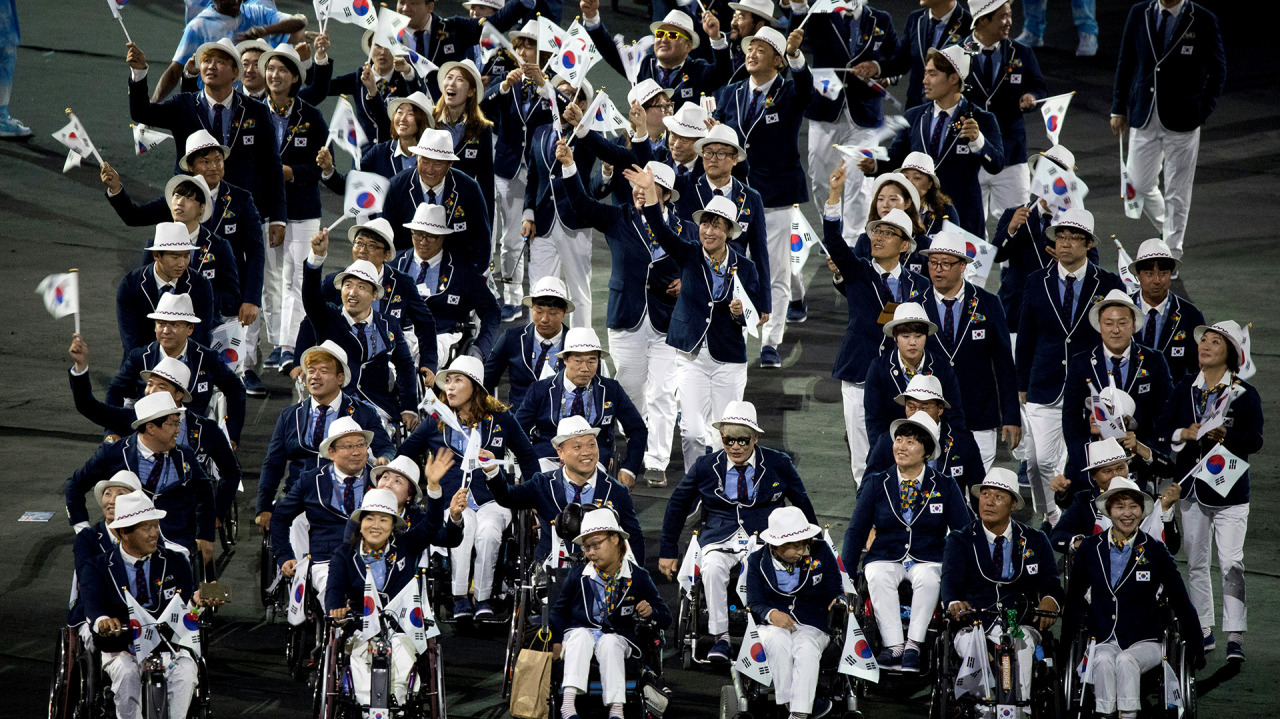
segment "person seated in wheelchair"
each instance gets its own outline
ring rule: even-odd
[[[494,500],[486,481],[481,481],[477,470],[463,471],[462,464],[473,430],[479,433],[480,446],[478,452],[486,479],[492,474],[493,481],[506,485],[513,479],[500,463],[507,450],[514,453],[526,478],[534,476],[538,471],[537,455],[521,426],[509,412],[510,408],[486,392],[483,361],[472,356],[460,356],[436,377],[435,385],[442,395],[440,399],[454,414],[465,433],[450,427],[443,418],[433,421],[429,417],[401,444],[400,455],[416,460],[444,450],[453,456],[441,481],[443,491],[451,495],[464,487],[470,487],[460,543],[453,545],[451,556],[452,587],[455,619],[491,617],[494,613],[490,602],[493,592],[494,576],[503,534],[512,519],[512,511]],[[473,548],[475,553],[474,571],[471,559]]]
[[[971,431],[953,427],[946,412],[951,406],[944,395],[941,382],[934,375],[916,374],[910,379],[905,390],[895,398],[895,402],[904,408],[903,417],[910,417],[919,411],[928,415],[938,426],[939,457],[929,461],[929,466],[942,476],[953,479],[963,493],[973,484],[979,482],[986,473],[981,454]],[[866,473],[889,471],[896,465],[893,434],[886,431],[876,442],[866,459]]]
[[[460,488],[450,496],[445,495],[441,481],[454,462],[450,450],[442,448],[434,455],[427,458],[425,496],[419,497],[419,484],[423,474],[414,460],[401,454],[389,464],[373,468],[369,474],[377,489],[389,490],[396,498],[399,517],[403,520],[403,526],[398,527],[397,533],[412,532],[424,534],[430,545],[447,548],[456,547],[462,541],[464,520],[463,512],[467,504],[469,489]],[[359,524],[352,519],[348,523],[348,539],[358,533]]]
[[[115,518],[115,505],[118,497],[142,489],[140,480],[132,471],[120,470],[108,479],[101,480],[94,487],[94,496],[103,514],[103,520],[76,534],[73,546],[75,581],[72,600],[68,615],[68,626],[79,627],[82,639],[89,640],[92,627],[87,624],[79,588],[83,581],[81,577],[94,560],[114,551],[119,542],[119,532],[109,527]]]
[[[627,540],[633,535],[621,526],[614,511],[606,509],[584,513],[578,536],[572,541],[581,546],[587,562],[572,567],[563,580],[550,614],[554,654],[563,661],[561,719],[577,719],[576,697],[587,692],[591,658],[595,657],[599,668],[602,699],[612,719],[621,719],[626,699],[625,659],[640,655],[637,633],[638,618],[650,621],[660,630],[670,626],[671,615],[649,573],[640,564],[627,561]]]
[[[962,531],[953,531],[948,535],[943,556],[941,595],[943,604],[954,620],[966,622],[973,618],[968,613],[975,612],[983,624],[965,627],[961,632],[986,631],[994,623],[994,609],[1021,609],[1016,625],[1023,636],[1015,639],[1019,695],[1025,699],[1030,696],[1033,658],[1043,632],[1054,625],[1056,618],[1044,616],[1037,618],[1036,626],[1030,626],[1026,608],[1056,613],[1063,604],[1063,591],[1059,583],[1053,551],[1046,536],[1041,532],[1013,519],[1012,514],[1023,506],[1016,473],[1003,468],[992,468],[981,483],[970,490],[979,498],[978,520]],[[962,639],[958,634],[955,641],[960,647]]]
[[[843,544],[843,566],[856,571],[870,534],[876,532],[862,567],[883,646],[876,660],[880,668],[911,673],[920,672],[920,646],[925,640],[938,600],[944,548],[948,532],[959,532],[971,522],[968,507],[955,480],[939,473],[933,466],[941,454],[937,423],[924,411],[892,422],[888,433],[893,439],[894,469],[865,474]],[[912,587],[910,624],[904,642],[898,589],[905,579]]]
[[[600,469],[600,453],[596,435],[601,431],[580,415],[571,415],[560,420],[552,443],[563,466],[552,471],[538,473],[516,485],[509,485],[495,468],[485,468],[485,483],[496,502],[507,509],[533,509],[542,528],[534,557],[541,562],[551,554],[553,524],[570,505],[609,507],[618,514],[620,524],[634,540],[630,545],[636,564],[643,566],[645,555],[643,535],[629,490],[616,479]]]
[[[413,282],[434,318],[439,362],[447,362],[473,312],[479,317],[480,326],[466,351],[467,355],[483,360],[487,357],[497,338],[502,319],[500,307],[483,274],[465,258],[459,258],[444,247],[446,237],[455,231],[448,221],[446,207],[425,202],[417,206],[412,220],[402,225],[412,232],[413,251],[401,253],[394,266]],[[430,341],[429,337],[419,335],[419,341]]]
[[[555,375],[533,381],[516,412],[516,418],[528,433],[545,468],[554,463],[557,452],[552,438],[557,434],[558,424],[567,417],[580,416],[597,431],[601,466],[629,488],[635,486],[635,479],[642,471],[648,431],[640,412],[618,381],[600,374],[601,363],[610,356],[603,348],[596,332],[588,327],[573,327],[566,333],[563,349],[555,356],[565,364]],[[620,430],[627,438],[626,456],[620,459],[615,456],[616,436]]]
[[[374,433],[363,428],[351,417],[341,417],[330,424],[327,436],[320,444],[319,453],[331,460],[302,474],[276,506],[270,528],[272,549],[283,577],[293,578],[300,557],[309,557],[310,580],[318,595],[324,597],[331,555],[345,542],[347,522],[367,493],[375,487],[368,468],[368,447]],[[294,526],[294,519],[306,519]]]
[[[1082,619],[1084,629],[1090,640],[1087,658],[1098,716],[1134,719],[1140,709],[1140,675],[1162,666],[1163,613],[1157,609],[1162,598],[1170,604],[1195,670],[1204,667],[1204,651],[1200,636],[1199,618],[1172,555],[1162,542],[1140,528],[1153,513],[1154,499],[1128,478],[1117,476],[1093,503],[1109,520],[1109,529],[1085,538],[1077,551],[1067,599],[1068,616]]]
[[[720,420],[712,424],[720,433],[724,449],[699,458],[674,490],[668,502],[663,524],[659,571],[670,580],[677,570],[679,535],[687,517],[700,501],[706,521],[697,537],[700,550],[700,571],[706,598],[708,631],[715,639],[707,658],[724,664],[730,661],[728,586],[732,569],[746,559],[752,536],[766,529],[770,512],[789,503],[800,508],[809,523],[816,523],[816,516],[802,480],[790,458],[783,452],[760,446],[756,407],[749,401],[731,401]]]
[[[1086,447],[1087,464],[1085,470],[1092,481],[1092,488],[1076,493],[1049,536],[1055,551],[1066,554],[1078,548],[1085,538],[1105,532],[1111,525],[1110,517],[1095,503],[1099,496],[1107,492],[1116,478],[1130,479],[1130,458],[1117,439],[1108,438],[1090,442]],[[1172,552],[1176,552],[1181,543],[1173,509],[1181,494],[1181,484],[1174,482],[1159,496],[1160,512],[1153,512],[1142,520],[1142,530],[1157,541],[1166,543]]]
[[[561,370],[564,362],[557,358],[569,329],[564,320],[575,308],[563,281],[557,277],[547,276],[536,280],[527,296],[523,297],[522,304],[530,308],[530,320],[527,325],[511,327],[502,333],[485,363],[485,375],[491,392],[495,394],[504,375],[509,373],[508,404],[519,408],[529,387],[534,381]]]
[[[221,602],[203,602],[196,588],[187,557],[163,545],[159,521],[166,516],[166,511],[157,509],[145,492],[136,490],[119,496],[115,501],[115,518],[106,525],[120,541],[109,551],[91,560],[80,574],[80,594],[85,616],[92,627],[94,649],[102,653],[102,668],[110,678],[117,718],[122,719],[140,719],[142,693],[141,678],[143,657],[135,656],[131,650],[133,636],[126,593],[143,609],[154,616],[162,612],[176,594],[186,601],[206,606]],[[175,719],[185,719],[196,687],[198,670],[195,660],[184,651],[165,655],[169,716]]]
[[[844,601],[840,571],[832,548],[824,540],[813,541],[822,531],[817,525],[809,522],[798,506],[775,508],[769,515],[767,528],[759,535],[765,546],[753,552],[746,561],[748,606],[759,625],[758,631],[772,675],[776,704],[788,707],[792,718],[821,717],[831,710],[831,700],[815,698],[822,654],[829,642],[829,611],[839,601]]]
[[[391,603],[409,583],[416,581],[419,555],[426,549],[431,538],[425,531],[404,531],[405,521],[401,515],[396,497],[390,490],[374,488],[365,493],[359,509],[352,513],[351,520],[359,525],[359,533],[333,551],[329,564],[329,580],[324,593],[324,608],[332,619],[345,620],[352,607],[365,607],[366,580],[371,579],[384,607]],[[392,638],[390,689],[395,700],[401,707],[406,703],[408,679],[418,653],[412,640],[402,627]],[[346,642],[352,686],[356,701],[364,706],[369,704],[372,655],[368,641],[355,634]],[[460,509],[460,498],[451,509]]]

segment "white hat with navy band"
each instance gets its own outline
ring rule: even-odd
[[[757,419],[757,412],[753,403],[743,400],[737,400],[728,402],[721,418],[717,421],[712,423],[713,428],[720,429],[727,424],[741,425],[749,428],[762,435],[765,431],[759,427]]]
[[[769,515],[767,528],[760,535],[760,539],[770,545],[776,546],[812,538],[816,536],[821,532],[821,528],[809,522],[800,508],[793,506],[784,506],[773,510]]]
[[[153,375],[172,384],[180,391],[183,402],[191,402],[193,398],[188,388],[191,374],[188,366],[179,360],[165,355],[156,365],[149,369],[141,371],[139,375],[144,383]]]

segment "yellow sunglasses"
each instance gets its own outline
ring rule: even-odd
[[[682,39],[686,40],[690,39],[688,35],[678,30],[657,29],[654,33],[655,40],[667,39],[674,40],[678,40]]]

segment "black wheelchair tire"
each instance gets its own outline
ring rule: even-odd
[[[719,719],[731,719],[739,715],[736,690],[733,685],[723,685],[720,692],[719,715]]]

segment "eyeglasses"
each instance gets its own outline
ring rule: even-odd
[[[704,159],[707,159],[719,161],[737,157],[736,151],[704,151],[703,154]]]
[[[952,261],[948,262],[930,259],[928,262],[929,269],[945,270],[949,270],[957,265],[961,263],[961,261]]]
[[[665,29],[659,29],[653,32],[655,40],[668,39],[674,40],[689,39],[690,36],[678,30]]]
[[[367,448],[368,444],[364,442],[357,443],[351,443],[339,445],[340,444],[333,444],[331,448],[341,451],[352,451],[363,450]]]
[[[352,243],[354,248],[364,250],[370,250],[385,251],[385,245],[379,241],[370,241],[358,240]]]
[[[890,238],[903,239],[903,236],[899,230],[887,228],[882,226],[878,226],[872,230],[871,235],[879,237],[885,237]]]
[[[583,543],[583,547],[584,551],[595,551],[600,549],[606,542],[608,538],[607,537]]]
[[[658,110],[666,114],[670,114],[673,112],[674,104],[668,101],[664,102],[659,101],[651,104],[646,107],[646,109],[653,109]]]
[[[751,437],[728,437],[722,435],[721,440],[723,445],[728,446],[742,446],[744,447],[749,445],[751,441]]]

